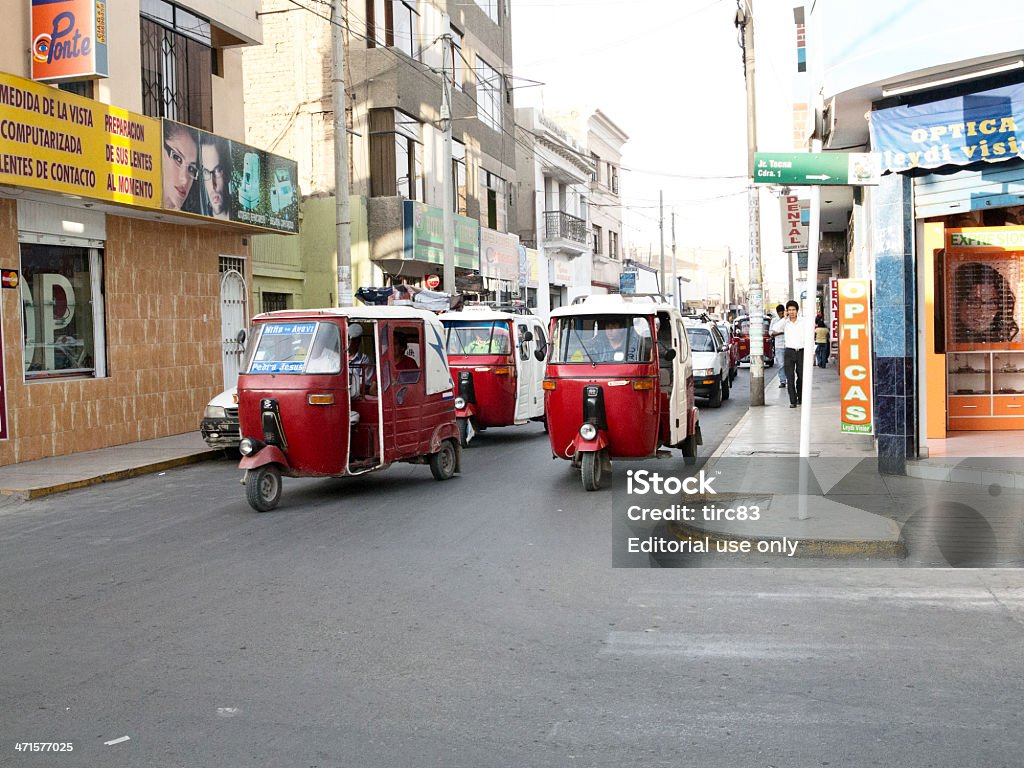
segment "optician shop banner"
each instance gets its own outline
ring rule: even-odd
[[[1013,159],[1024,151],[1024,84],[1015,84],[986,91],[938,101],[879,110],[869,114],[871,143],[873,150],[881,154],[883,171],[903,171],[914,168],[934,168],[946,165],[966,165],[979,161],[995,162]]]
[[[160,121],[4,73],[0,73],[0,183],[40,189],[146,208],[156,208],[159,204]]]
[[[162,208],[212,219],[221,219],[285,233],[297,233],[298,227],[297,162],[184,124],[168,120],[162,120]]]
[[[839,353],[841,433],[873,434],[871,317],[870,306],[870,281],[866,279],[837,279],[839,327]]]

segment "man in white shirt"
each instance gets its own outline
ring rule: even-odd
[[[787,385],[791,408],[795,408],[801,403],[803,371],[803,350],[810,336],[810,328],[805,317],[799,315],[799,304],[791,299],[786,305],[787,322],[784,327],[785,353],[784,363],[787,381]]]
[[[787,379],[784,363],[786,346],[784,332],[785,325],[788,321],[785,314],[785,306],[779,303],[776,308],[777,318],[772,320],[769,331],[770,336],[774,339],[775,345],[774,359],[777,361],[779,368],[779,388],[785,388]]]

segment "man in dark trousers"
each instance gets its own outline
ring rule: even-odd
[[[789,300],[786,306],[787,322],[784,327],[785,348],[784,366],[787,382],[787,389],[790,401],[790,408],[795,408],[801,403],[803,374],[803,355],[804,347],[808,342],[810,331],[806,318],[799,314],[799,304],[794,300]]]

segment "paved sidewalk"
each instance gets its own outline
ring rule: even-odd
[[[63,456],[48,458],[0,467],[0,494],[30,499],[109,481],[123,479],[222,456],[222,451],[209,448],[197,430],[189,433]]]

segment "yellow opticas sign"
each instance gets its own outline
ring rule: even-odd
[[[0,73],[0,183],[66,193],[139,207],[156,208],[160,203],[160,167],[159,160],[161,129],[159,121],[4,73]]]

